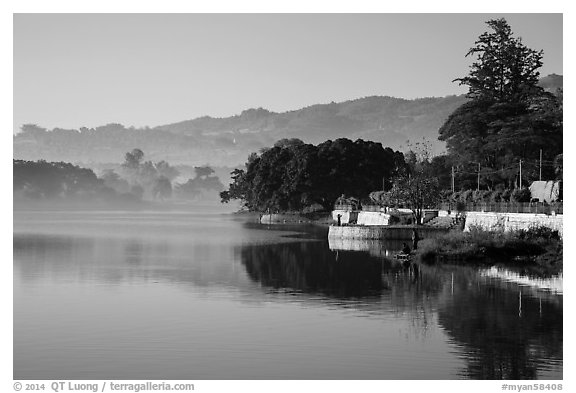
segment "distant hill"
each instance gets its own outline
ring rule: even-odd
[[[391,97],[374,96],[339,103],[321,104],[283,113],[275,113],[261,108],[245,110],[239,115],[226,118],[214,118],[206,117],[158,127],[157,129],[183,135],[219,138],[240,147],[250,144],[256,140],[266,147],[281,138],[300,138],[306,142],[317,143],[330,139],[345,137],[355,140],[359,138],[381,142],[384,145],[397,149],[406,144],[406,140],[416,140],[425,137],[436,142],[438,129],[451,112],[465,101],[464,96],[452,96],[441,98],[426,98],[414,100],[408,100]],[[438,142],[437,146],[440,150],[443,146]]]
[[[139,129],[127,128],[118,124],[111,124],[93,129],[70,130],[56,129],[50,131],[37,127],[24,127],[23,132],[14,136],[14,159],[61,161],[86,164],[121,162],[126,152],[136,147],[146,152],[146,158],[156,161],[165,160],[174,165],[194,165],[233,166],[243,164],[250,153],[271,145],[281,138],[299,138],[308,143],[319,143],[329,139],[344,137],[354,140],[359,138],[379,142],[396,150],[406,150],[407,141],[418,142],[424,138],[430,142],[435,153],[444,151],[444,143],[437,140],[438,129],[452,112],[466,101],[464,96],[435,97],[410,100],[385,96],[373,96],[338,103],[320,104],[282,113],[275,113],[262,108],[245,110],[241,114],[224,118],[214,118],[207,116],[152,128]],[[552,74],[541,80],[547,90],[553,91],[562,86],[562,76]]]
[[[84,164],[122,161],[125,153],[136,147],[144,151],[148,159],[165,160],[173,164],[232,166],[244,163],[248,155],[283,138],[299,138],[309,143],[319,143],[329,139],[344,137],[354,140],[360,138],[379,142],[394,149],[405,148],[407,140],[415,141],[425,137],[433,143],[435,151],[442,151],[444,145],[437,140],[438,129],[449,114],[466,100],[463,96],[450,96],[442,98],[428,98],[409,100],[390,97],[368,97],[340,103],[321,104],[283,113],[275,113],[261,108],[244,110],[240,115],[223,118],[204,117],[147,129],[126,128],[119,124],[111,124],[93,129],[72,130],[56,129],[50,131],[37,127],[26,127],[14,137],[14,159],[64,161]]]
[[[563,76],[561,75],[553,74],[548,75],[548,76],[541,78],[539,83],[541,87],[542,87],[547,91],[552,93],[556,93],[558,89],[562,89],[563,87]]]

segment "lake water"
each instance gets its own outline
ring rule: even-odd
[[[384,257],[392,250],[401,248],[399,243],[327,242],[326,228],[255,225],[253,218],[229,214],[208,207],[192,211],[74,211],[14,211],[14,379],[377,379],[381,380],[446,379],[563,379],[563,294],[516,282],[474,268],[421,266],[409,269]]]

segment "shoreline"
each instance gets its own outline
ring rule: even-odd
[[[534,231],[521,231],[509,233],[503,233],[495,231],[458,232],[452,231],[437,239],[425,239],[419,243],[419,248],[411,253],[413,259],[428,265],[439,264],[448,265],[489,266],[520,268],[525,274],[547,277],[563,273],[563,242],[554,231],[540,229],[540,234],[536,228]]]

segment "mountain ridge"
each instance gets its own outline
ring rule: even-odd
[[[275,112],[262,108],[249,108],[236,115],[218,118],[205,116],[150,128],[135,129],[116,124],[110,124],[93,129],[65,130],[56,128],[51,131],[35,126],[23,127],[23,131],[14,136],[14,159],[64,161],[84,164],[122,161],[125,153],[137,147],[144,151],[147,158],[156,161],[165,160],[173,164],[229,166],[242,165],[250,153],[272,145],[281,138],[298,138],[307,143],[317,144],[329,139],[345,138],[371,140],[396,150],[407,150],[409,141],[413,143],[427,139],[434,154],[443,153],[445,144],[437,140],[439,128],[453,111],[468,100],[464,95],[450,95],[443,97],[430,97],[407,99],[388,96],[371,96],[324,104],[316,104],[284,112]],[[562,87],[562,75],[551,74],[541,79],[542,86],[549,92]]]

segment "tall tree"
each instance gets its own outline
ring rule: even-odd
[[[456,79],[461,84],[469,86],[468,96],[473,99],[503,102],[527,102],[533,97],[539,95],[543,90],[538,84],[540,74],[538,70],[542,65],[543,50],[537,51],[525,46],[520,38],[513,37],[511,28],[505,19],[501,18],[485,22],[493,31],[483,33],[468,52],[466,56],[476,56],[476,60],[472,65],[468,76]]]
[[[511,186],[518,180],[520,159],[525,163],[523,174],[524,181],[537,180],[537,163],[541,150],[545,161],[552,161],[556,155],[562,152],[562,107],[561,96],[545,92],[538,84],[540,68],[542,64],[542,51],[536,51],[526,47],[519,38],[514,38],[509,24],[503,18],[486,22],[492,31],[482,34],[466,56],[476,55],[476,61],[472,64],[469,75],[455,80],[469,87],[468,97],[472,98],[453,112],[439,130],[439,139],[446,142],[451,161],[457,165],[456,174],[468,174],[481,168],[481,186],[490,188],[503,182]],[[548,165],[543,171],[544,178],[554,178],[553,167]]]

